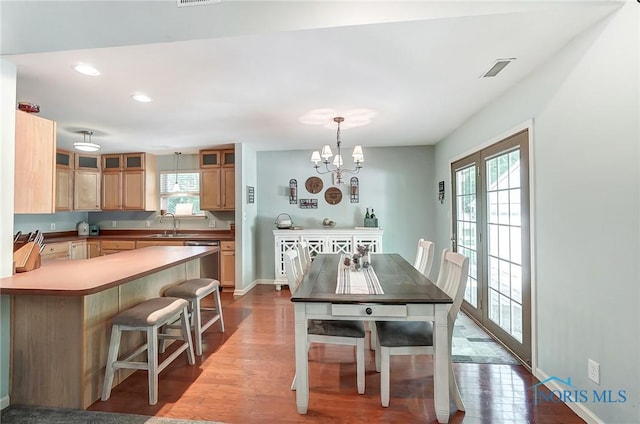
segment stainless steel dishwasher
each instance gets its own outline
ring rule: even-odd
[[[220,253],[219,251],[213,254],[208,255],[200,259],[201,268],[200,269],[200,276],[203,278],[212,278],[219,281],[220,279]],[[215,246],[220,247],[220,240],[189,240],[184,242],[186,246]]]

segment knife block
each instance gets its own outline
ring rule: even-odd
[[[41,260],[39,248],[39,245],[34,242],[28,242],[13,253],[13,260],[15,264],[15,273],[26,272],[39,268],[41,264]]]

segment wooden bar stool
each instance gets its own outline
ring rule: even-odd
[[[224,332],[224,324],[219,289],[221,283],[217,280],[209,278],[198,278],[188,280],[174,287],[168,289],[163,295],[180,298],[189,301],[189,309],[191,317],[191,324],[194,328],[195,346],[196,355],[202,355],[202,333],[217,321],[220,321],[221,332]],[[215,308],[202,307],[201,303],[202,299],[211,294],[214,296]],[[202,311],[214,311],[213,315],[203,325],[202,320]],[[160,349],[164,351],[164,344]]]
[[[143,369],[148,371],[149,393],[149,405],[156,405],[158,398],[158,374],[171,362],[186,350],[189,364],[195,364],[195,359],[188,319],[188,302],[183,299],[172,297],[151,298],[118,314],[112,319],[112,330],[101,399],[105,401],[109,399],[112,387],[115,371],[122,368],[131,369]],[[179,347],[161,363],[158,365],[158,341],[168,335],[160,333],[158,329],[167,324],[178,320],[181,320],[181,329],[183,344]],[[146,332],[147,342],[126,358],[118,360],[121,335],[122,331],[139,331]],[[147,362],[140,362],[131,360],[147,349]]]

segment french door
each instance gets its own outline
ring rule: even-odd
[[[453,245],[455,250],[469,257],[469,273],[462,307],[465,312],[473,317],[525,362],[531,365],[531,315],[529,202],[528,131],[524,130],[474,154],[452,163],[451,169],[453,186]]]

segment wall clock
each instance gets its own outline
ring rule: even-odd
[[[309,177],[306,181],[305,183],[305,187],[309,193],[316,194],[320,192],[322,190],[323,186],[323,181],[318,177]]]
[[[339,203],[342,199],[342,193],[340,189],[336,187],[331,187],[325,191],[325,199],[328,204],[335,205]]]

